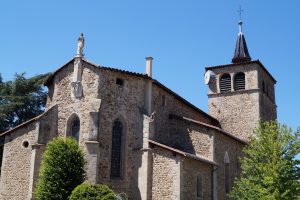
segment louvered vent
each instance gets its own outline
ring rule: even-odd
[[[245,74],[243,73],[239,73],[237,74],[236,75],[234,81],[234,89],[235,91],[240,90],[245,90]]]
[[[232,91],[231,90],[231,76],[229,74],[226,74],[222,75],[222,76],[220,80],[220,92]]]

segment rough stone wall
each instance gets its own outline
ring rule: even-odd
[[[97,112],[97,107],[100,107],[100,102],[98,102],[99,74],[98,70],[95,69],[95,67],[91,66],[85,62],[83,62],[82,82],[83,88],[83,98],[77,99],[71,98],[71,84],[73,77],[73,63],[70,63],[67,67],[62,68],[60,72],[56,74],[53,83],[54,87],[50,85],[50,89],[54,92],[50,92],[47,101],[47,106],[50,106],[54,104],[58,105],[58,136],[64,136],[68,135],[67,131],[67,122],[71,115],[75,113],[81,119],[80,130],[80,143],[84,145],[84,141],[88,140],[90,136],[89,133],[91,133],[90,129],[91,125],[91,112]],[[94,105],[98,103],[98,105]]]
[[[180,175],[182,158],[178,155],[176,155],[171,152],[158,147],[153,147],[153,169],[152,192],[152,200],[156,200],[171,199],[173,200],[180,199],[180,189],[181,177]]]
[[[274,81],[270,78],[262,68],[259,68],[258,70],[259,78],[260,98],[259,107],[260,105],[260,118],[263,120],[273,120],[277,119],[277,109],[275,95],[275,85]],[[264,86],[265,88],[262,87]]]
[[[134,199],[134,195],[139,195],[137,179],[138,169],[141,164],[141,153],[137,150],[142,147],[142,138],[144,106],[144,88],[145,82],[143,78],[138,77],[102,68],[95,67],[83,61],[82,83],[83,89],[83,97],[78,99],[71,98],[71,83],[73,76],[73,63],[69,63],[69,65],[63,68],[56,75],[54,79],[54,86],[51,93],[54,96],[49,96],[47,105],[58,104],[58,135],[63,136],[68,135],[68,120],[74,113],[80,118],[80,143],[87,154],[88,164],[91,168],[88,171],[88,177],[94,177],[95,181],[106,184],[117,192],[123,192],[127,194],[130,199]],[[124,132],[122,152],[122,179],[111,179],[110,177],[112,130],[113,123],[116,119],[120,119],[124,126]],[[122,79],[124,84],[119,86],[116,82],[117,78]],[[94,141],[100,144],[87,142],[92,139]],[[96,132],[96,137],[91,135]],[[95,175],[95,171],[100,172]],[[97,165],[95,170],[94,165]]]
[[[228,66],[226,67],[213,69],[216,75],[216,80],[214,84],[217,84],[217,91],[213,91],[209,89],[209,95],[208,93],[209,100],[208,102],[209,114],[213,116],[218,119],[223,129],[243,139],[247,140],[252,133],[254,129],[259,121],[260,117],[260,112],[259,101],[260,103],[258,84],[258,73],[257,69],[259,64],[255,64],[244,66],[241,63],[241,66]],[[232,83],[230,92],[226,92],[220,93],[219,86],[219,80],[223,73],[228,73],[231,75]],[[245,90],[239,91],[234,91],[233,81],[235,74],[241,72],[245,72]]]
[[[212,167],[213,166],[202,163],[199,161],[193,160],[187,158],[183,160],[181,176],[181,200],[211,200],[211,175]],[[197,176],[202,176],[202,183],[200,183],[202,186],[202,194],[200,194],[200,190],[198,195],[197,193]]]
[[[209,113],[218,119],[224,130],[237,136],[240,138],[247,140],[250,135],[252,134],[253,130],[257,125],[259,121],[260,112],[259,111],[259,94],[255,92],[255,93],[245,91],[238,94],[236,93],[222,94],[219,96],[209,97]]]
[[[213,133],[210,129],[198,124],[189,122],[185,120],[179,119],[170,119],[170,125],[169,139],[168,144],[175,148],[192,154],[199,155],[208,159],[213,160]]]
[[[228,197],[226,197],[225,186],[225,167],[224,160],[226,152],[228,153],[230,163],[229,166],[229,171],[230,189],[233,185],[234,179],[237,175],[238,177],[241,171],[239,159],[243,154],[242,155],[242,150],[244,146],[245,145],[241,143],[223,134],[222,134],[215,132],[214,145],[214,161],[218,163],[219,165],[216,171],[215,172],[215,176],[214,181],[216,185],[215,187],[216,195],[218,200],[224,200]]]
[[[155,134],[156,132],[155,138],[156,140],[169,145],[173,145],[172,138],[177,136],[172,135],[176,130],[173,125],[174,122],[170,121],[169,114],[175,114],[179,116],[183,116],[209,124],[215,125],[211,119],[188,106],[179,100],[173,95],[164,90],[156,85],[153,85],[153,110],[155,113]],[[165,99],[165,103],[163,106],[163,95]]]
[[[128,195],[129,199],[139,199],[138,180],[138,169],[141,165],[142,154],[139,150],[142,146],[143,121],[144,107],[144,101],[145,93],[144,95],[145,81],[141,78],[107,70],[102,70],[100,76],[100,81],[99,94],[101,99],[100,116],[99,138],[100,144],[100,160],[99,171],[101,172],[99,175],[99,181],[108,185],[117,192],[124,192]],[[112,131],[113,122],[117,119],[119,119],[123,122],[125,129],[123,141],[123,164],[122,162],[123,174],[122,179],[111,179],[110,174],[111,162],[110,157],[111,153]],[[116,78],[121,78],[124,82],[123,86],[116,84]]]
[[[29,191],[30,178],[31,158],[32,149],[29,145],[27,148],[23,147],[23,142],[28,140],[29,144],[35,144],[35,137],[38,132],[37,128],[36,123],[32,123],[21,129],[15,131],[5,137],[5,141],[3,157],[1,176],[1,182],[0,186],[1,190],[0,199],[7,200],[24,199],[28,199]]]
[[[208,95],[209,99],[208,106],[210,114],[219,120],[223,129],[243,139],[247,139],[252,134],[253,130],[261,119],[266,120],[273,120],[277,118],[275,99],[274,81],[271,78],[259,64],[253,63],[254,64],[228,66],[211,69],[216,73],[216,80],[209,84],[209,88]],[[225,73],[229,73],[231,76],[231,91],[220,93],[219,84],[220,77]],[[241,91],[234,91],[234,75],[240,72],[245,72],[245,90]],[[263,84],[266,87],[263,89]]]
[[[42,154],[44,151],[44,144],[56,135],[56,131],[55,127],[57,126],[55,118],[57,112],[56,107],[54,107],[37,120],[30,122],[22,127],[12,131],[5,136],[5,141],[1,174],[0,193],[0,200],[13,199],[30,199],[36,183],[38,179],[38,174],[41,162]],[[27,147],[23,145],[26,140],[28,144]]]

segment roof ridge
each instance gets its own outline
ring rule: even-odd
[[[199,108],[188,101],[184,98],[179,95],[175,92],[164,85],[155,79],[152,78],[145,74],[134,72],[129,71],[111,67],[102,66],[94,63],[90,61],[85,58],[82,58],[83,61],[90,64],[95,67],[100,69],[109,70],[116,72],[123,73],[131,75],[136,76],[150,80],[152,80],[154,84],[158,85],[160,87],[176,97],[178,100],[184,103],[193,109],[209,118],[213,121],[213,123],[219,124],[219,121],[207,113],[203,111]],[[63,68],[67,65],[74,60],[74,58],[68,62],[58,69],[51,74],[45,82],[44,85],[47,86],[48,86],[56,74]]]

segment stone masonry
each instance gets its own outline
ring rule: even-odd
[[[94,64],[83,57],[84,38],[81,34],[76,56],[53,73],[45,83],[49,90],[45,113],[0,135],[5,138],[0,185],[0,200],[22,200],[31,199],[37,180],[43,152],[48,141],[56,137],[74,136],[73,129],[75,119],[79,121],[79,143],[84,151],[87,162],[86,169],[88,182],[106,184],[117,193],[123,193],[131,200],[148,200],[152,199],[167,200],[207,200],[211,199],[218,200],[226,199],[227,189],[232,187],[234,178],[240,175],[240,166],[239,159],[242,155],[242,148],[247,144],[247,140],[260,119],[271,120],[276,118],[276,111],[274,85],[275,81],[259,61],[254,61],[206,68],[215,72],[215,79],[209,83],[209,114],[202,111],[156,80],[152,78],[152,57],[146,57],[146,74],[140,74]],[[234,85],[227,93],[221,93],[219,87],[219,79],[222,74],[229,73],[233,80],[236,72],[243,72],[245,76],[245,90],[239,91],[234,91]],[[119,161],[112,160],[114,142],[117,136],[113,136],[116,121],[119,125],[120,137],[119,143],[120,153]],[[112,176],[112,170],[119,166],[119,177]]]

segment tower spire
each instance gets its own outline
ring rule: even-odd
[[[249,53],[248,50],[246,42],[244,35],[242,31],[242,27],[243,23],[241,18],[241,14],[243,10],[241,8],[241,6],[240,6],[238,11],[240,20],[239,21],[239,31],[237,40],[235,50],[234,55],[232,59],[232,63],[238,63],[242,62],[251,61],[251,58]]]

